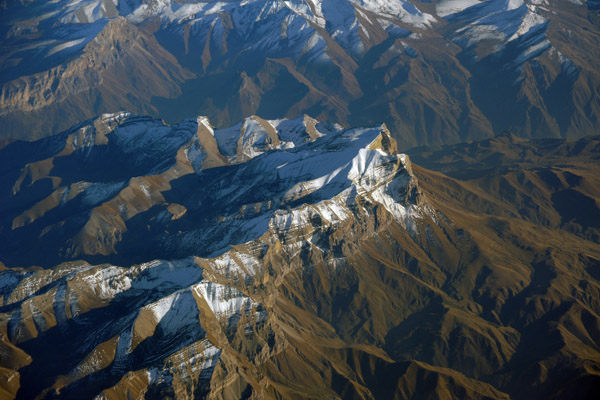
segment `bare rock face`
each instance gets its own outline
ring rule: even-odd
[[[498,168],[510,187],[472,160],[475,170],[491,179],[453,178],[411,164],[408,156],[397,153],[396,144],[386,126],[348,129],[308,118],[268,120],[253,116],[227,129],[215,129],[204,116],[170,126],[153,118],[118,112],[92,119],[58,135],[30,143],[15,142],[0,150],[0,355],[0,391],[6,398],[355,398],[528,398],[592,398],[598,388],[599,278],[600,247],[594,238],[596,209],[580,197],[569,197],[589,211],[587,231],[575,230],[582,218],[563,214],[562,225],[543,222],[552,211],[539,208],[565,189],[594,198],[596,144],[554,143],[552,165],[561,165],[554,178],[540,171],[527,171],[526,157],[542,157],[539,144],[508,136],[471,145],[506,155],[512,166],[517,158],[526,180]],[[528,190],[538,215],[514,212],[509,196]],[[451,169],[453,148],[432,157]],[[429,152],[414,154],[426,162]]]
[[[144,112],[156,112],[149,100],[154,96],[172,97],[181,94],[179,84],[193,77],[192,73],[182,68],[171,54],[161,48],[153,37],[142,32],[121,17],[107,22],[104,28],[83,49],[80,55],[74,59],[37,73],[19,78],[3,84],[0,96],[0,114],[6,123],[3,129],[30,132],[18,138],[31,140],[39,136],[39,131],[58,131],[66,129],[76,120],[84,120],[106,110],[128,106]]]
[[[77,3],[67,1],[11,3],[0,26],[2,87],[0,101],[1,137],[32,139],[60,131],[97,114],[125,109],[162,118],[172,125],[190,115],[208,115],[215,125],[223,128],[255,114],[268,118],[311,116],[323,120],[334,120],[346,126],[368,126],[385,121],[403,150],[419,145],[447,144],[494,136],[508,129],[523,138],[577,138],[599,132],[600,108],[597,89],[600,85],[597,7],[593,1],[525,0],[444,0],[435,2],[360,0],[255,0],[242,2],[85,0]]]

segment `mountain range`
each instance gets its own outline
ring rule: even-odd
[[[58,135],[31,142],[17,141],[0,149],[0,392],[4,398],[40,398],[381,399],[386,398],[553,399],[594,398],[600,387],[600,138],[526,140],[511,134],[449,146],[421,147],[402,155],[386,125],[349,129],[303,116],[295,119],[263,119],[253,115],[230,127],[218,129],[202,116],[170,125],[161,120],[122,112],[93,118]]]
[[[600,0],[0,0],[0,399],[585,399],[596,399],[600,383]]]
[[[308,116],[349,126],[369,126],[385,122],[402,150],[421,145],[451,144],[479,138],[491,138],[507,130],[522,138],[548,137],[574,139],[598,133],[600,126],[600,21],[597,0],[429,0],[258,0],[230,1],[148,0],[22,0],[4,2],[0,24],[0,136],[4,142],[20,139],[31,140],[59,132],[96,115],[124,109],[161,118],[173,125],[191,115],[205,114],[221,129],[257,113],[267,119]]]

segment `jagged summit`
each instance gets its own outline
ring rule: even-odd
[[[78,126],[57,136],[31,143],[13,143],[2,150],[3,191],[6,208],[2,220],[5,262],[12,265],[45,264],[50,259],[96,256],[135,257],[139,261],[166,256],[180,258],[187,256],[219,254],[230,246],[259,238],[270,230],[281,231],[299,229],[314,217],[333,225],[359,210],[359,204],[365,201],[382,206],[403,225],[409,224],[421,201],[407,156],[396,153],[395,143],[386,127],[344,129],[334,124],[321,123],[307,116],[291,120],[265,120],[254,116],[226,129],[214,129],[206,117],[187,119],[173,126],[166,125],[160,120],[125,113],[107,114]],[[49,252],[34,254],[23,252],[24,238],[41,228],[44,232],[37,244]]]

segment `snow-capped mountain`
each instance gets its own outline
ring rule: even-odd
[[[0,110],[5,137],[23,136],[25,122],[31,138],[45,132],[58,131],[101,112],[125,108],[166,118],[171,124],[196,113],[208,114],[217,126],[228,126],[249,115],[298,117],[306,113],[318,118],[334,119],[348,125],[362,125],[385,121],[402,147],[428,143],[443,143],[490,135],[509,129],[525,136],[575,137],[597,132],[598,98],[598,31],[592,2],[545,0],[449,0],[430,2],[359,0],[322,0],[170,1],[63,0],[50,2],[34,1],[8,4],[0,28],[2,47]]]
[[[600,259],[598,205],[598,137],[572,143],[560,141],[529,142],[510,135],[466,145],[467,149],[419,150],[418,159],[470,176],[464,182],[415,166],[401,153],[385,125],[350,129],[308,118],[266,120],[253,115],[228,128],[217,129],[203,116],[168,125],[160,120],[122,112],[93,118],[62,133],[34,142],[15,142],[0,150],[0,393],[3,398],[261,398],[416,398],[423,396],[457,398],[566,398],[576,391],[582,399],[595,392],[598,366],[598,275],[593,269]]]
[[[320,123],[310,118],[266,120],[253,116],[230,128],[214,129],[206,117],[187,119],[172,127],[152,118],[119,113],[103,115],[55,136],[32,143],[15,142],[1,151],[2,200],[0,296],[3,367],[15,370],[10,376],[22,385],[18,397],[43,396],[110,397],[112,393],[161,397],[175,389],[182,397],[200,397],[210,392],[212,379],[231,361],[240,369],[246,357],[268,357],[273,350],[266,297],[248,296],[248,289],[266,284],[273,268],[295,268],[310,252],[335,271],[346,263],[343,247],[351,243],[350,237],[338,238],[331,234],[344,226],[360,225],[359,231],[376,229],[386,217],[414,236],[420,221],[434,216],[421,196],[407,156],[395,153],[395,143],[385,127],[346,129],[334,124]],[[261,353],[258,336],[247,349],[237,349],[235,335],[267,335],[269,346]],[[36,236],[36,252],[25,250],[26,241]],[[55,364],[54,371],[35,378],[40,368],[49,371],[47,362]],[[43,360],[28,344],[45,348]],[[122,379],[122,387],[110,388],[112,379]],[[375,224],[361,225],[374,214],[378,215]],[[43,265],[46,269],[21,266]]]
[[[155,257],[174,257],[219,255],[235,244],[246,243],[272,231],[305,230],[314,218],[334,226],[349,217],[348,207],[362,199],[371,203],[378,203],[405,225],[412,225],[412,216],[421,214],[411,202],[417,200],[407,158],[394,154],[394,146],[386,127],[345,130],[338,126],[319,123],[307,117],[294,120],[267,120],[251,117],[230,128],[213,130],[206,116],[169,126],[158,120],[120,113],[101,117],[62,134],[32,144],[19,143],[10,147],[3,157],[4,175],[2,191],[8,196],[5,211],[2,215],[5,263],[14,257],[14,264],[48,264],[65,257],[119,254],[119,258],[132,256],[137,261],[148,261]],[[32,253],[23,252],[24,239],[42,226],[46,227],[36,246],[48,251]],[[150,225],[136,223],[141,216],[151,215]],[[38,186],[37,182],[50,182],[51,186]]]

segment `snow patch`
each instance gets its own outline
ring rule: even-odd
[[[221,319],[223,317],[228,318],[249,310],[251,306],[256,304],[249,298],[236,289],[231,287],[208,281],[203,281],[193,287],[197,294],[205,300],[214,314]]]
[[[69,48],[72,47],[76,46],[82,43],[87,39],[85,38],[81,38],[79,39],[73,40],[62,43],[51,48],[46,55],[46,57],[48,57],[54,54]]]
[[[96,296],[102,300],[111,300],[115,298],[115,296],[130,289],[132,285],[132,280],[126,273],[125,269],[114,266],[110,266],[95,271],[93,274],[81,277],[89,288],[93,290]]]
[[[470,7],[475,5],[480,4],[481,0],[445,0],[436,4],[436,11],[437,15],[443,17],[460,12]]]

